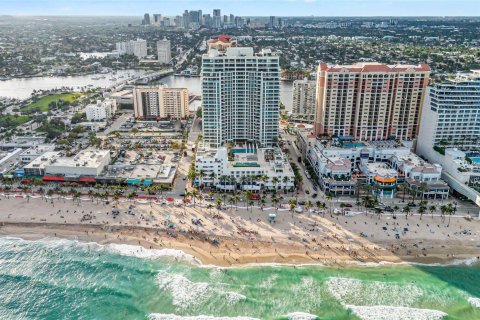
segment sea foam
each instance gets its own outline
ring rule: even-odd
[[[164,248],[166,249],[147,249],[141,246],[121,244],[109,244],[105,245],[106,249],[110,252],[126,256],[130,256],[145,259],[171,258],[179,262],[185,262],[197,264],[201,264],[195,257],[184,252],[180,250],[172,249]]]
[[[480,298],[470,297],[469,299],[468,297],[468,302],[473,306],[477,308],[480,308]]]
[[[287,319],[292,320],[313,320],[318,319],[318,316],[312,314],[301,312],[295,312],[287,314]]]
[[[365,281],[349,278],[343,278],[331,277],[326,282],[327,290],[340,302],[345,305],[385,305],[403,307],[407,307],[417,301],[424,293],[422,289],[414,285],[408,284],[392,283],[376,281]]]
[[[403,307],[379,306],[357,306],[347,305],[347,307],[353,311],[360,319],[365,320],[440,320],[444,318],[447,314],[441,311],[429,309],[422,309]]]
[[[149,320],[259,320],[258,318],[244,317],[218,317],[201,315],[197,316],[182,316],[171,314],[163,314],[153,313],[155,314],[150,314],[148,317]]]

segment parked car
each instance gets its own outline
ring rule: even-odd
[[[416,207],[416,204],[413,202],[409,202],[407,205],[410,207]]]
[[[317,193],[314,193],[312,196],[312,198],[316,198],[317,197]]]
[[[297,202],[299,203],[297,204],[301,205],[305,205],[305,201],[303,200],[301,200]]]

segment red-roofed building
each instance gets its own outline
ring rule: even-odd
[[[231,36],[227,35],[219,35],[217,39],[212,39],[208,40],[208,51],[212,50],[210,49],[215,49],[219,51],[220,52],[224,52],[226,51],[228,47],[236,47],[237,45],[237,40]]]
[[[329,66],[321,61],[318,68],[316,91],[315,133],[319,135],[349,137],[361,141],[384,140],[391,138],[403,140],[411,140],[417,137],[426,87],[428,83],[430,70],[429,66],[425,64],[415,65],[390,65],[374,62],[362,62],[349,65],[341,65]]]

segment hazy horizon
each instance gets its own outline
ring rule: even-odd
[[[221,1],[217,0],[163,0],[159,1],[147,0],[18,0],[13,3],[3,3],[0,15],[37,16],[117,16],[132,17],[141,16],[145,13],[159,13],[166,16],[173,16],[181,14],[185,10],[201,10],[205,13],[211,13],[213,9],[222,9],[222,14],[232,14],[242,16],[254,16],[263,17],[271,15],[289,17],[428,17],[477,17],[471,12],[479,12],[480,6],[477,0],[393,0],[386,1],[378,0],[242,0]]]

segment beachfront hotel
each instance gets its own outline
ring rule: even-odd
[[[418,142],[418,150],[426,154],[431,152],[425,148],[431,149],[435,146],[452,147],[457,147],[463,149],[480,149],[480,70],[464,74],[458,74],[456,78],[452,79],[447,79],[445,83],[441,83],[429,88],[425,101]]]
[[[279,57],[270,50],[265,49],[256,54],[251,47],[227,47],[225,53],[211,47],[208,53],[203,55],[202,59],[203,139],[213,147],[219,147],[225,143],[254,143],[261,147],[274,145],[278,140],[278,131],[280,92],[280,74]]]
[[[427,64],[415,65],[388,65],[374,62],[329,66],[322,61],[318,66],[317,79],[315,129],[315,135],[343,137],[361,141],[368,141],[392,139],[405,140],[412,140],[417,137],[425,92],[429,78],[430,69]]]
[[[441,164],[444,169],[443,176],[455,191],[467,197],[480,206],[480,82],[480,71],[473,71],[465,74],[458,74],[456,78],[447,80],[443,83],[437,84],[430,88],[426,96],[420,130],[416,147],[416,153],[433,162]]]
[[[172,58],[171,55],[171,44],[170,40],[166,39],[161,40],[157,41],[157,52],[158,62],[161,64],[166,64],[170,63]]]
[[[185,119],[188,115],[188,106],[189,102],[188,95],[188,89],[184,88],[169,88],[161,86],[143,86],[134,88],[133,92],[134,112],[135,118],[145,120],[151,120],[171,118],[174,119]]]

